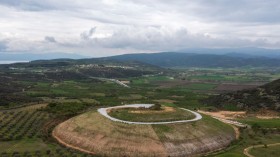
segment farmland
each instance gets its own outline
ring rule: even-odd
[[[127,140],[127,134],[131,139],[155,145],[154,150],[144,146],[141,151],[145,155],[149,152],[157,153],[162,151],[166,153],[175,153],[182,149],[189,149],[182,144],[188,139],[201,140],[194,137],[201,136],[206,138],[205,143],[222,138],[218,135],[222,135],[226,137],[223,147],[230,146],[223,152],[215,152],[219,156],[226,156],[230,154],[242,156],[242,150],[247,146],[261,143],[271,143],[279,141],[277,129],[279,126],[278,119],[261,120],[254,117],[246,117],[237,121],[255,126],[253,130],[241,130],[241,139],[230,144],[229,139],[233,140],[234,133],[231,127],[207,116],[203,116],[203,120],[185,125],[170,125],[130,126],[112,123],[97,114],[96,109],[103,107],[140,103],[159,103],[167,107],[174,108],[177,112],[171,112],[163,116],[167,121],[171,119],[190,119],[190,117],[177,108],[186,108],[192,110],[208,110],[212,111],[219,110],[219,107],[205,104],[203,100],[214,95],[245,89],[251,89],[278,78],[280,72],[261,69],[199,69],[195,68],[167,70],[138,64],[134,69],[133,63],[129,63],[130,70],[123,69],[123,65],[115,67],[118,63],[102,63],[102,65],[84,65],[74,66],[68,65],[58,66],[54,63],[46,65],[40,62],[35,65],[26,66],[13,65],[13,69],[6,67],[1,67],[0,85],[0,123],[0,156],[95,156],[100,154],[91,155],[65,146],[52,137],[53,129],[55,134],[64,140],[72,135],[83,136],[90,130],[96,131],[96,135],[92,136],[92,140],[111,134],[110,140],[115,140],[108,148],[102,147],[107,153],[114,152],[122,152],[123,148],[116,151],[112,151],[118,142],[117,138],[122,137]],[[156,120],[161,121],[162,115],[157,117],[157,114],[149,114],[150,119],[132,114],[127,109],[120,112],[111,112],[116,117],[127,120],[144,121]],[[111,81],[97,79],[101,77],[113,78],[127,83],[131,88],[126,88]],[[89,142],[81,148],[102,152],[100,147],[96,150]],[[131,145],[130,149],[134,151],[136,147],[141,147],[133,141],[120,141]],[[74,126],[76,130],[69,130],[63,134],[59,128]],[[214,150],[222,145],[215,145],[218,147],[201,149],[202,153]],[[228,105],[226,109],[235,110],[235,106]],[[77,127],[76,123],[72,124],[76,119],[81,126]],[[141,73],[136,75],[132,69]],[[71,144],[78,144],[74,142],[65,140]],[[182,145],[175,146],[180,140]],[[138,134],[126,130],[134,130]],[[172,146],[167,143],[174,142]],[[91,72],[96,68],[91,77]],[[105,122],[108,126],[102,126]],[[86,125],[92,123],[97,125]]]

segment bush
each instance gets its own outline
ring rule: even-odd
[[[162,104],[157,103],[155,104],[148,109],[155,110],[162,110],[161,105]]]
[[[84,110],[88,108],[90,105],[85,103],[73,102],[66,102],[68,103],[64,102],[66,103],[49,103],[47,107],[46,108],[47,111],[53,113],[60,115],[67,116],[71,116],[75,115]]]

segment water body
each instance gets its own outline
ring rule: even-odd
[[[0,64],[6,64],[19,63],[25,63],[30,61],[1,61],[0,59]]]

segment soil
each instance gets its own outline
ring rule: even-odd
[[[133,110],[128,112],[133,113],[141,113],[145,114],[150,113],[162,113],[169,112],[173,112],[176,110],[172,107],[168,107],[166,106],[161,110]]]
[[[199,112],[204,114],[209,115],[213,117],[216,117],[224,119],[229,119],[242,118],[246,116],[246,112],[244,111],[225,111],[211,112],[203,111],[199,110]]]

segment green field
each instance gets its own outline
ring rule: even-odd
[[[239,140],[226,149],[217,153],[211,154],[213,155],[207,155],[210,157],[229,157],[227,156],[234,157],[247,157],[243,154],[243,150],[248,147],[250,146],[263,144],[278,143],[280,140],[280,134],[276,132],[272,131],[270,133],[270,131],[264,134],[262,131],[258,131],[254,132],[253,130],[249,129],[243,129],[245,130],[241,130],[241,136],[240,140]]]
[[[279,157],[280,155],[280,145],[276,145],[278,146],[268,146],[266,147],[264,146],[260,148],[253,148],[248,152],[251,154],[255,156],[256,157]]]
[[[252,126],[256,125],[257,126],[261,128],[280,128],[280,119],[276,118],[278,119],[261,119],[252,117],[252,118],[241,119],[239,120],[240,122],[248,124]]]

